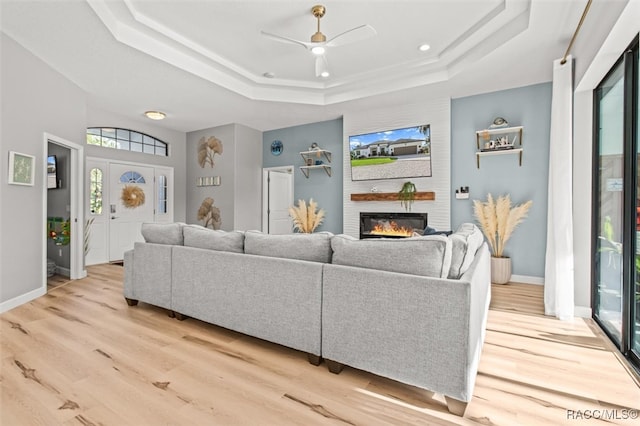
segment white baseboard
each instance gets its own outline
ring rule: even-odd
[[[592,310],[590,307],[580,306],[574,306],[574,317],[587,318],[591,318],[592,316]]]
[[[521,275],[512,275],[510,281],[511,282],[530,284],[539,285],[544,285],[544,278],[542,277],[529,276]]]
[[[34,290],[14,298],[4,302],[0,303],[0,313],[3,313],[7,311],[37,298],[46,294],[46,286]]]

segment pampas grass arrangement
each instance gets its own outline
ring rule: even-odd
[[[531,200],[519,205],[513,207],[509,194],[501,196],[496,200],[488,193],[487,201],[483,202],[478,200],[473,200],[474,208],[474,214],[480,225],[482,231],[486,237],[492,253],[492,257],[506,257],[503,253],[506,244],[515,229],[526,217],[529,210],[532,204]]]
[[[298,206],[293,206],[289,207],[289,213],[293,220],[293,225],[294,231],[297,230],[301,233],[312,233],[323,221],[325,213],[322,209],[318,210],[318,204],[312,199],[310,199],[308,204],[303,200],[298,200]]]

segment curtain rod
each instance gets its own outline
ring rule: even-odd
[[[582,25],[585,19],[591,5],[592,0],[588,0],[580,20],[572,37],[564,55],[560,63],[563,66],[567,61],[566,59],[569,54],[573,44]]]

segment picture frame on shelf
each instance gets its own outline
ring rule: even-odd
[[[9,151],[8,183],[16,185],[30,186],[34,186],[35,168],[35,156],[21,153],[14,151]]]

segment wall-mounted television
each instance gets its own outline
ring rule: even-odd
[[[431,177],[431,158],[430,124],[402,128],[350,136],[349,141],[351,172],[351,177],[353,181],[381,179],[390,179],[420,177]]]
[[[57,173],[58,169],[57,158],[55,155],[49,155],[47,158],[47,189],[53,189],[58,188],[58,182]]]

